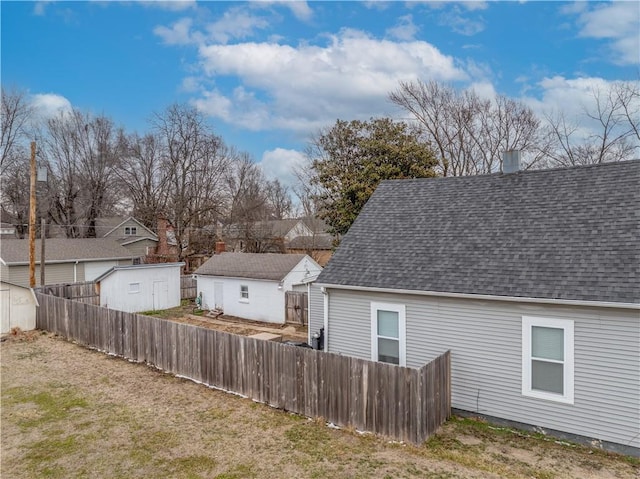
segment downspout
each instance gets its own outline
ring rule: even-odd
[[[79,260],[76,260],[75,264],[74,262],[74,283],[78,282],[77,281],[77,266],[79,262]]]
[[[328,290],[324,287],[322,287],[321,290],[323,294],[324,298],[324,316],[323,320],[324,324],[324,349],[323,347],[324,352],[328,352],[328,334],[329,312],[329,294]]]

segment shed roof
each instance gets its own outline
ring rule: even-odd
[[[640,160],[589,166],[479,176],[383,181],[365,206],[318,279],[318,283],[361,287],[418,291],[636,304],[640,303]]]
[[[183,262],[173,262],[169,263],[153,263],[149,264],[127,265],[115,266],[106,271],[99,276],[93,280],[97,283],[101,281],[112,274],[117,271],[126,271],[133,270],[152,271],[157,269],[170,268],[182,268],[186,264]]]
[[[130,259],[133,254],[114,240],[109,238],[85,238],[79,239],[57,238],[48,238],[45,242],[45,254],[46,262],[69,262],[78,260],[87,261],[114,259]],[[0,256],[6,264],[29,264],[29,239],[3,239],[0,248]],[[36,261],[40,262],[40,241],[39,238],[36,242]]]
[[[194,274],[231,277],[272,280],[279,281],[285,278],[306,255],[302,254],[251,253],[226,253],[216,254],[196,270]]]

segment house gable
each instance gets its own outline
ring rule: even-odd
[[[157,241],[157,235],[151,230],[145,226],[139,221],[133,217],[129,217],[105,233],[102,237],[107,237],[126,240],[135,238],[136,237],[146,237]]]

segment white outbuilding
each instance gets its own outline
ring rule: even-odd
[[[306,291],[306,283],[322,271],[322,267],[308,255],[300,254],[254,253],[225,253],[215,255],[196,270],[197,290],[202,299],[203,308],[221,310],[224,314],[252,320],[283,324],[285,320],[285,292],[294,290],[299,285],[303,285]]]
[[[124,266],[115,266],[95,279],[100,298],[100,305],[112,309],[129,312],[137,312],[168,309],[179,306],[181,302],[181,269],[185,263],[169,263],[147,264]]]
[[[33,330],[36,326],[36,310],[38,303],[34,293],[31,288],[3,281],[0,284],[0,334],[9,333],[13,328],[17,327],[24,331]]]

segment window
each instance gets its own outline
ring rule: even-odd
[[[240,285],[240,300],[248,303],[249,295],[248,285]]]
[[[129,288],[128,292],[131,294],[139,293],[140,291],[140,283],[138,282],[132,282],[134,283],[129,283]]]
[[[137,233],[137,227],[125,227],[124,229],[125,235],[130,236],[128,235],[135,236]]]
[[[522,367],[523,371],[522,394],[528,396],[573,404],[574,398],[574,324],[572,320],[565,320],[536,317],[523,317],[522,324]]]
[[[382,303],[371,303],[371,326],[372,348],[372,360],[405,366],[406,362],[405,305]]]

